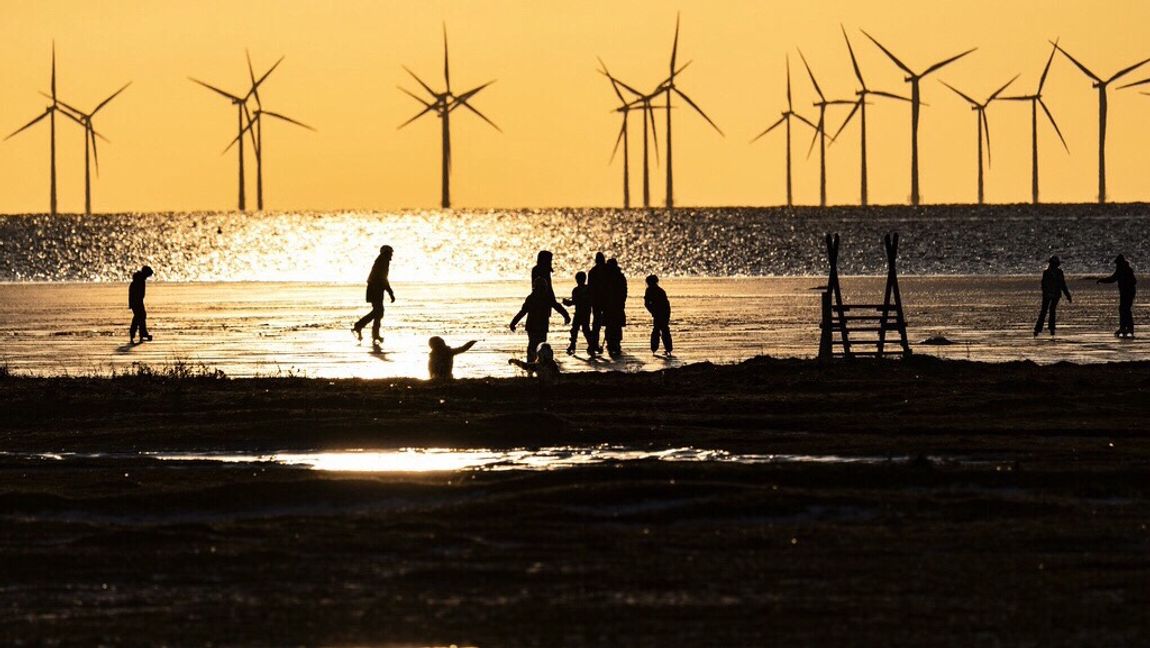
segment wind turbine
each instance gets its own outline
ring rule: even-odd
[[[450,194],[451,145],[449,119],[450,113],[461,106],[471,111],[498,131],[502,132],[498,126],[470,104],[468,100],[485,88],[492,84],[494,80],[490,81],[458,95],[452,92],[450,83],[447,34],[445,24],[443,28],[444,44],[444,69],[445,91],[437,92],[404,65],[404,70],[408,72],[434,100],[428,101],[402,87],[398,88],[420,103],[425,107],[412,118],[399,125],[396,129],[401,129],[433,110],[441,120],[442,146],[441,193],[441,207],[447,209],[451,207]]]
[[[1099,95],[1099,150],[1098,173],[1098,203],[1105,203],[1106,197],[1105,148],[1108,104],[1106,91],[1109,84],[1149,62],[1150,58],[1141,61],[1119,71],[1104,81],[1072,56],[1056,42],[1051,42],[1055,49],[1061,52],[1076,66],[1093,81],[1092,87],[1097,88]]]
[[[792,178],[792,150],[791,141],[792,137],[791,124],[791,119],[796,118],[818,132],[818,128],[810,121],[793,110],[790,72],[789,67],[789,55],[786,59],[786,86],[787,108],[781,115],[779,119],[750,141],[753,143],[781,125],[785,125],[786,139],[786,183],[787,207],[793,206]]]
[[[656,90],[655,95],[661,91],[666,93],[666,142],[667,156],[666,179],[666,205],[669,209],[674,207],[673,189],[672,121],[671,116],[672,99],[674,94],[678,94],[686,102],[712,126],[719,134],[724,135],[720,128],[703,112],[699,106],[676,86],[675,78],[681,70],[676,70],[677,49],[679,34],[679,15],[677,14],[675,32],[669,67],[669,76]]]
[[[55,47],[53,41],[51,57],[51,104],[46,107],[42,113],[6,137],[5,141],[25,130],[47,117],[50,122],[50,216],[57,216],[57,183],[56,160],[56,112],[60,110],[57,98],[56,67]]]
[[[1042,92],[1052,61],[1057,50],[1053,46],[1039,81],[1036,92],[1029,95],[1007,96],[998,98],[1003,101],[1030,101],[1032,124],[1031,132],[1032,138],[1032,204],[1039,204],[1039,169],[1037,125],[1038,121],[1038,108],[1041,107],[1067,152],[1069,152],[1066,142],[1051,112],[1043,100]]]
[[[245,180],[244,165],[244,149],[242,136],[245,130],[245,116],[250,121],[247,108],[247,97],[241,97],[189,76],[190,80],[228,99],[237,108],[237,139],[233,141],[238,144],[238,208],[241,212],[246,210]],[[231,148],[230,144],[225,150],[225,152]]]
[[[91,163],[94,159],[97,176],[99,172],[98,151],[96,141],[97,137],[109,141],[94,130],[93,117],[105,106],[128,87],[132,83],[129,82],[102,101],[87,114],[57,98],[56,102],[65,109],[60,112],[84,128],[85,134],[84,168],[85,172],[85,194],[84,207],[86,216],[91,216]]]
[[[658,147],[657,134],[654,122],[654,110],[665,108],[651,103],[660,93],[659,89],[650,94],[645,94],[610,74],[600,59],[601,68],[600,72],[610,80],[620,104],[615,110],[623,115],[621,128],[612,155],[612,161],[621,143],[624,151],[624,208],[630,208],[629,175],[628,116],[631,111],[638,110],[643,114],[643,208],[650,208],[649,162],[648,133],[653,140],[656,162],[658,162]],[[628,101],[622,94],[619,87],[636,96]],[[685,64],[680,70],[685,69]]]
[[[868,88],[862,74],[847,33],[843,27],[843,35],[847,45],[855,75],[859,83],[859,89],[855,92],[857,99],[854,103],[854,107],[831,140],[835,141],[857,113],[860,119],[860,204],[864,207],[868,205],[868,169],[866,109],[868,95],[875,95],[910,102],[910,99],[892,93]]]
[[[973,48],[927,67],[921,73],[916,73],[899,59],[872,36],[864,30],[860,30],[865,35],[898,67],[906,73],[905,81],[911,85],[911,204],[915,206],[919,205],[920,199],[918,169],[918,127],[921,102],[920,83],[923,78],[949,64],[975,51],[978,48]]]
[[[812,139],[808,153],[808,157],[816,141],[819,141],[820,161],[820,207],[826,207],[826,165],[825,161],[827,136],[825,115],[827,107],[833,105],[852,105],[854,101],[844,100],[827,100],[820,87],[805,57],[800,48],[799,53],[816,93],[820,100],[812,104],[819,109],[819,116],[816,127],[816,131]]]
[[[255,110],[250,112],[248,122],[245,129],[251,136],[257,164],[257,209],[262,212],[263,208],[262,155],[264,151],[262,137],[263,116],[279,120],[296,125],[314,132],[316,129],[299,121],[276,112],[263,110],[258,88],[283,60],[283,56],[274,64],[257,80],[251,63],[250,53],[246,57],[252,85],[245,98],[245,102],[250,97],[254,97],[257,106]],[[243,130],[227,148],[225,152],[242,138]]]
[[[989,96],[982,104],[944,81],[939,81],[970,104],[972,110],[976,115],[978,144],[977,149],[978,156],[977,189],[978,205],[984,205],[983,137],[985,132],[987,165],[989,165],[991,157],[989,124],[986,115],[986,110],[990,103],[996,99],[1018,76],[1014,77]]]

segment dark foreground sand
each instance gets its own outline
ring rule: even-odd
[[[917,358],[909,361],[820,366],[812,362],[757,359],[732,367],[693,366],[654,374],[572,376],[542,404],[535,384],[526,380],[476,380],[438,387],[417,381],[168,378],[68,379],[0,378],[0,525],[0,643],[327,644],[520,646],[1019,645],[1145,646],[1150,639],[1150,363],[1085,366],[988,365]],[[408,446],[491,448],[594,443],[660,448],[687,445],[741,452],[934,457],[872,464],[676,464],[645,461],[547,472],[343,474],[253,464],[173,463],[140,458],[47,460],[11,453],[380,448]]]

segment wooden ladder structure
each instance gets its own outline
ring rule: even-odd
[[[895,233],[884,235],[884,244],[888,268],[883,304],[846,304],[843,299],[839,279],[838,267],[839,235],[827,233],[825,237],[830,268],[828,283],[821,296],[821,328],[819,359],[870,357],[880,358],[897,355],[904,357],[911,355],[896,268],[899,236]],[[878,334],[874,337],[858,338],[852,336],[863,333]],[[898,333],[897,340],[887,340],[887,333]],[[898,351],[887,348],[897,345]]]

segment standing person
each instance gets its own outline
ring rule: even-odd
[[[382,245],[368,277],[365,300],[372,305],[372,310],[358,321],[351,329],[356,338],[362,341],[362,330],[370,321],[372,325],[372,344],[378,344],[384,340],[380,335],[380,327],[384,312],[383,298],[385,293],[390,296],[390,301],[394,304],[395,296],[388,278],[390,262],[393,254],[393,248],[388,245]]]
[[[588,271],[588,285],[593,319],[591,329],[591,345],[595,350],[597,354],[602,354],[603,348],[599,343],[606,321],[606,312],[609,294],[608,270],[604,253],[600,251],[596,253],[593,267]]]
[[[552,284],[552,262],[553,256],[551,252],[546,250],[540,250],[537,255],[537,262],[531,271],[531,277],[533,290],[536,279],[543,279],[549,292],[552,301],[556,301]]]
[[[1048,312],[1049,314],[1049,331],[1051,336],[1055,336],[1057,306],[1062,294],[1066,296],[1068,302],[1072,303],[1072,298],[1067,285],[1064,274],[1060,267],[1061,263],[1058,256],[1052,256],[1049,260],[1048,267],[1043,273],[1041,282],[1042,298],[1042,303],[1037,322],[1034,329],[1034,336],[1038,336],[1042,331]]]
[[[1119,291],[1119,305],[1120,327],[1114,334],[1118,337],[1134,337],[1134,324],[1132,314],[1132,307],[1136,294],[1136,285],[1137,281],[1132,268],[1122,254],[1115,258],[1115,270],[1113,274],[1105,278],[1099,279],[1097,283],[1117,283]]]
[[[146,280],[154,274],[152,269],[145,264],[141,269],[133,274],[129,289],[129,307],[134,314],[130,325],[130,343],[134,343],[137,331],[139,332],[140,342],[153,341],[153,336],[149,334],[147,326],[147,315],[144,303],[146,288]]]
[[[645,307],[651,314],[653,318],[653,326],[650,339],[651,352],[657,354],[661,340],[666,356],[670,357],[672,353],[672,340],[669,325],[671,310],[669,300],[664,289],[659,286],[659,278],[653,274],[646,278],[647,287],[645,292],[644,301]]]
[[[587,343],[587,351],[590,357],[594,357],[598,351],[597,345],[593,340],[590,328],[591,308],[591,301],[589,289],[586,283],[587,273],[580,271],[575,274],[576,285],[572,290],[570,298],[562,300],[565,306],[574,307],[574,314],[570,331],[570,342],[566,351],[567,355],[574,355],[579,334],[581,330]]]
[[[562,305],[555,301],[546,282],[541,276],[534,280],[532,291],[525,300],[520,310],[514,317],[510,323],[510,330],[514,332],[520,320],[527,316],[526,327],[528,335],[527,362],[531,363],[536,360],[538,347],[547,341],[549,329],[550,311],[553,309],[563,316],[565,325],[571,322],[569,315]]]
[[[612,359],[617,359],[622,355],[621,344],[623,333],[623,329],[626,325],[626,318],[625,307],[628,290],[626,278],[620,268],[616,259],[612,258],[607,261],[608,293],[606,312],[606,344],[608,353]]]

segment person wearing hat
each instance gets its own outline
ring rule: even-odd
[[[1062,295],[1066,296],[1067,300],[1072,303],[1072,298],[1067,285],[1063,271],[1060,267],[1061,263],[1058,256],[1052,256],[1049,260],[1047,269],[1043,272],[1041,284],[1042,292],[1042,305],[1034,331],[1034,336],[1039,336],[1049,313],[1049,331],[1051,336],[1055,335],[1056,323],[1056,309]]]
[[[381,321],[384,315],[384,309],[383,298],[385,293],[390,296],[390,301],[394,303],[395,297],[388,278],[390,262],[394,251],[390,245],[382,245],[368,277],[365,300],[372,305],[372,310],[354,324],[351,330],[358,339],[362,341],[362,330],[370,321],[372,325],[372,344],[378,344],[383,341],[380,332]]]
[[[146,288],[146,280],[154,274],[152,269],[145,264],[141,269],[133,274],[129,289],[129,308],[134,312],[130,327],[130,343],[135,343],[135,338],[138,330],[140,342],[152,341],[153,337],[149,334],[147,326],[147,315],[144,303]]]

